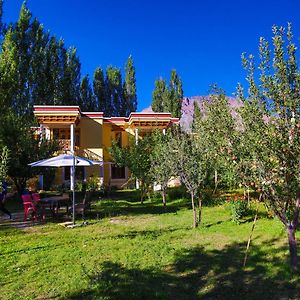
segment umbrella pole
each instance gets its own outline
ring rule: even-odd
[[[72,200],[73,204],[73,215],[72,222],[74,226],[75,224],[75,156],[73,152],[73,156],[72,175],[73,179],[72,177],[73,184],[72,189],[73,202]]]

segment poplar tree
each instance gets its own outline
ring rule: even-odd
[[[4,113],[12,106],[18,84],[17,79],[18,79],[16,57],[17,54],[16,49],[16,44],[13,38],[13,32],[11,26],[6,32],[2,46],[2,51],[0,55],[0,105]]]
[[[175,69],[174,68],[171,72],[171,77],[169,85],[170,102],[171,104],[170,109],[171,114],[172,112],[172,117],[181,117],[181,110],[183,94],[182,82],[177,73]]]
[[[105,90],[105,81],[103,72],[102,68],[98,67],[95,71],[94,73],[93,82],[93,88],[94,94],[96,98],[97,107],[97,111],[103,112],[106,116],[107,114],[107,108],[106,106],[107,104],[105,96],[106,91]]]
[[[167,90],[166,81],[163,79],[161,78],[155,81],[155,87],[152,93],[152,104],[151,104],[153,112],[163,112],[164,110],[164,100],[166,97],[168,91]]]
[[[85,75],[82,80],[81,82],[80,89],[80,100],[79,105],[82,111],[94,111],[96,107],[95,97],[94,97],[91,86],[89,80],[89,76],[87,75]]]
[[[32,109],[32,103],[30,103],[30,96],[29,85],[27,84],[30,73],[30,38],[29,33],[30,29],[31,13],[24,2],[21,8],[19,18],[15,27],[15,33],[14,31],[16,45],[17,57],[17,73],[18,77],[17,82],[18,84],[15,97],[14,96],[13,106],[18,115],[30,115]]]
[[[130,55],[125,65],[125,80],[123,86],[124,97],[123,100],[123,106],[122,110],[121,115],[126,116],[128,116],[131,112],[135,112],[137,109],[137,103],[136,86],[135,69],[133,60],[131,55]]]
[[[182,84],[181,80],[177,74],[176,70],[173,69],[171,72],[171,77],[168,85],[165,80],[161,78],[155,81],[155,87],[152,93],[152,107],[153,111],[158,112],[167,112],[171,113],[172,117],[181,117],[181,110],[183,94]]]
[[[121,70],[118,68],[110,66],[108,66],[106,72],[106,92],[107,110],[106,112],[108,116],[120,116],[122,104],[122,99],[123,95],[122,84]]]

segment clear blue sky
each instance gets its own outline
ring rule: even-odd
[[[174,67],[182,78],[185,96],[203,95],[207,94],[210,84],[216,83],[226,91],[227,95],[232,95],[238,82],[243,82],[245,75],[242,69],[240,57],[242,52],[257,54],[259,36],[270,37],[272,24],[286,25],[288,21],[292,22],[295,36],[299,42],[300,34],[300,0],[252,0],[248,1],[238,0],[217,1],[211,0],[155,0],[149,1],[130,0],[28,0],[27,4],[31,11],[50,32],[58,37],[63,37],[67,46],[74,45],[78,50],[82,65],[82,74],[88,73],[92,76],[94,69],[99,65],[105,68],[110,64],[123,68],[125,62],[128,56],[132,54],[135,62],[137,82],[137,90],[140,110],[150,105],[154,81],[161,76],[165,78],[169,76],[170,70]],[[4,21],[16,21],[23,0],[4,0]]]

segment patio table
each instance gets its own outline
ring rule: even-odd
[[[45,207],[49,207],[53,217],[58,213],[58,209],[63,206],[67,207],[66,208],[66,212],[68,215],[69,209],[70,200],[69,196],[64,196],[64,195],[62,196],[54,196],[43,198],[41,198],[40,203]]]

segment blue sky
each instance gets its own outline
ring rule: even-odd
[[[50,32],[58,37],[63,37],[67,46],[75,46],[78,50],[82,66],[82,74],[88,73],[91,77],[96,66],[105,67],[110,64],[123,68],[126,60],[131,53],[135,61],[139,110],[149,106],[155,79],[161,77],[168,78],[171,69],[175,68],[183,80],[184,96],[206,95],[211,84],[216,83],[225,90],[228,96],[234,94],[237,82],[244,82],[245,75],[242,69],[240,56],[242,52],[257,54],[259,36],[271,37],[271,28],[273,24],[286,26],[287,22],[292,22],[295,36],[299,43],[300,33],[300,0],[245,1],[239,0],[216,1],[186,0],[161,1],[157,0],[148,1],[128,0],[28,0],[27,4],[31,11]],[[23,0],[4,0],[4,21],[15,21],[18,17],[19,11]]]

